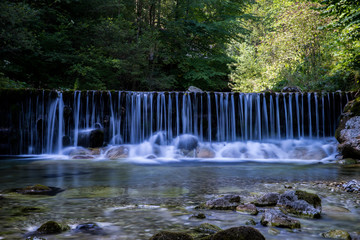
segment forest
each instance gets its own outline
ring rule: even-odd
[[[2,0],[0,6],[0,88],[37,88],[67,90],[109,90],[113,89],[124,90],[153,91],[184,90],[191,86],[195,86],[207,91],[227,91],[258,92],[266,90],[279,91],[285,86],[297,86],[306,91],[322,91],[355,90],[359,89],[360,72],[360,1],[352,0],[181,0]]]

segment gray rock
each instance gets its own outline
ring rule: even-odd
[[[207,201],[205,205],[205,207],[210,209],[225,210],[235,210],[238,205],[240,205],[240,196],[238,195],[225,195],[225,196],[211,200]]]
[[[123,146],[118,146],[110,149],[105,153],[105,157],[112,160],[124,158],[127,158],[129,153],[129,149],[127,147]]]
[[[354,116],[356,117],[352,117],[346,121],[345,126],[344,128],[340,130],[338,135],[337,134],[337,139],[340,143],[338,146],[338,150],[342,153],[343,157],[348,158],[354,158],[356,159],[360,158],[360,137],[359,139],[360,133],[360,116]]]
[[[266,206],[275,206],[277,203],[280,197],[280,195],[279,193],[275,193],[271,192],[273,193],[268,193],[262,196],[255,201],[254,202],[255,206],[263,207]]]
[[[192,135],[188,134],[184,134],[177,137],[176,142],[176,148],[179,149],[189,151],[196,149],[198,145],[198,138]]]
[[[320,234],[325,238],[336,239],[351,240],[351,237],[349,233],[345,231],[341,230],[331,230],[327,232]]]
[[[273,209],[268,209],[270,210],[266,210],[262,217],[261,222],[262,225],[265,226],[270,226],[277,227],[294,229],[295,228],[300,228],[301,226],[299,221],[289,217],[282,213]]]
[[[255,205],[253,204],[243,204],[245,205],[240,205],[236,207],[236,211],[239,212],[246,213],[252,215],[257,215],[258,213],[258,211]]]
[[[261,240],[265,240],[265,237],[256,229],[252,227],[245,226],[241,226],[239,227],[235,227],[220,231],[215,234],[211,239],[214,240]]]
[[[202,93],[203,91],[199,88],[194,86],[190,86],[187,91],[190,92],[198,92]]]
[[[281,206],[282,210],[286,212],[307,217],[314,218],[320,218],[321,210],[321,199],[315,194],[313,194],[302,191],[296,190],[298,191],[288,191],[281,195],[278,202],[278,205]]]

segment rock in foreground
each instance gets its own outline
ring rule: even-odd
[[[149,239],[152,240],[193,240],[193,236],[192,238],[189,234],[184,233],[172,232],[162,231],[154,235]]]
[[[239,227],[235,227],[221,231],[217,232],[211,239],[212,240],[265,240],[265,238],[257,229],[250,227],[245,226],[241,226]]]

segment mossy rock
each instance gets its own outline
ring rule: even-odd
[[[193,237],[187,233],[175,232],[162,231],[154,235],[149,239],[151,240],[193,240]]]
[[[321,200],[319,196],[315,194],[299,190],[296,190],[295,193],[299,200],[303,200],[314,206],[315,208],[320,207],[321,207]]]
[[[265,237],[256,229],[251,227],[245,226],[241,226],[239,227],[235,227],[217,232],[211,239],[214,240],[261,240],[265,240]]]
[[[45,223],[38,228],[36,232],[42,234],[56,234],[69,230],[70,228],[69,226],[60,224],[54,221],[49,221]]]
[[[325,238],[336,239],[351,240],[351,237],[349,233],[345,231],[341,230],[331,230],[327,232],[320,234]]]

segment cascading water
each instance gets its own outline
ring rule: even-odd
[[[184,134],[189,134],[194,136],[199,140],[200,144],[215,151],[218,157],[230,156],[235,157],[270,158],[275,156],[279,158],[287,153],[283,147],[291,141],[293,146],[302,148],[302,142],[317,139],[326,139],[333,137],[338,119],[345,104],[354,97],[351,93],[219,93],[162,92],[84,91],[66,92],[32,91],[24,95],[21,101],[14,100],[9,102],[8,107],[2,107],[1,111],[3,118],[0,125],[1,131],[11,135],[6,141],[2,140],[1,150],[3,154],[60,154],[66,146],[84,146],[84,138],[91,138],[92,131],[97,129],[103,132],[103,142],[107,145],[131,144],[136,145],[146,142],[153,136],[161,132],[162,140],[161,145],[174,147],[177,137]],[[270,154],[269,146],[279,149],[276,154]],[[247,150],[251,147],[258,149],[251,153]]]

